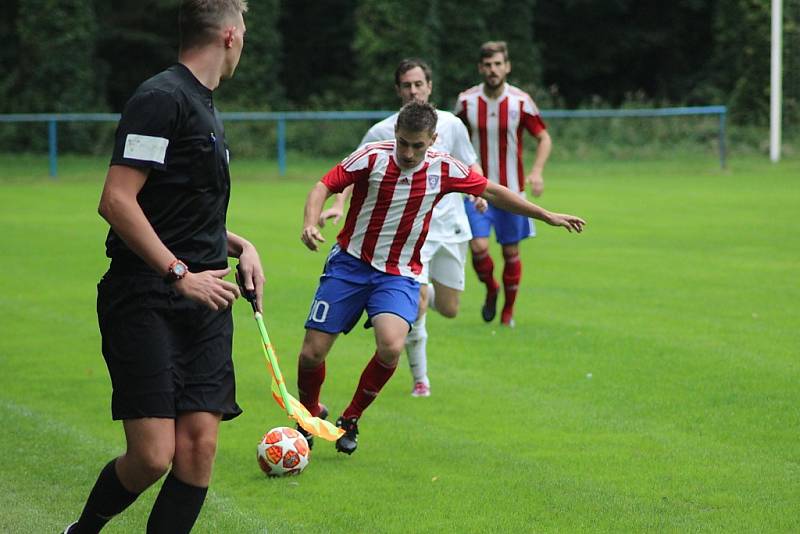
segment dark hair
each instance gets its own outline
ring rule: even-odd
[[[425,75],[426,81],[430,83],[432,76],[432,71],[426,62],[419,58],[406,58],[401,61],[395,71],[395,85],[400,86],[400,77],[408,71],[418,67],[422,69]]]
[[[502,53],[505,61],[508,61],[508,49],[505,41],[489,41],[482,44],[480,48],[480,54],[479,61],[492,56],[498,53]]]
[[[418,132],[427,131],[432,134],[435,133],[438,118],[435,107],[430,104],[417,101],[411,101],[403,106],[400,111],[397,119],[396,128],[405,130],[409,132]]]
[[[180,49],[185,49],[208,44],[213,39],[214,31],[220,28],[226,19],[248,11],[247,0],[182,0],[179,11]]]

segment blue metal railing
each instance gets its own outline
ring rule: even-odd
[[[279,172],[282,176],[286,174],[287,163],[286,140],[286,125],[287,121],[378,120],[391,115],[394,111],[312,111],[310,112],[230,112],[221,114],[224,121],[275,121],[277,126],[277,148]],[[698,107],[682,107],[647,109],[546,110],[541,112],[544,118],[605,118],[628,117],[653,117],[703,115],[719,115],[719,153],[720,165],[724,170],[726,163],[726,124],[727,108],[723,106],[702,106]],[[58,122],[117,122],[121,115],[112,113],[64,113],[60,114],[12,114],[0,115],[0,123],[27,122],[48,122],[48,139],[49,169],[51,178],[57,176],[57,159],[58,155],[57,126]]]

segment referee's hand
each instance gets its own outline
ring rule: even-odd
[[[202,304],[215,311],[223,310],[231,306],[240,295],[240,291],[236,284],[223,280],[230,272],[230,268],[218,270],[209,270],[196,273],[189,272],[180,280],[175,283],[175,287],[181,294],[194,301]]]

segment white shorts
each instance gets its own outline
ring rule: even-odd
[[[453,242],[426,241],[421,251],[421,258],[423,269],[418,279],[420,284],[427,284],[430,280],[434,280],[441,284],[459,291],[463,291],[465,287],[465,268],[469,241]]]

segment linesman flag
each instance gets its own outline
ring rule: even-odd
[[[314,435],[330,441],[335,441],[344,434],[344,431],[329,422],[314,416],[296,399],[288,393],[270,340],[261,314],[257,308],[255,292],[246,290],[242,284],[237,265],[237,280],[242,294],[250,303],[253,309],[256,322],[263,342],[262,346],[264,353],[266,366],[271,376],[271,395],[281,408],[285,410],[290,419],[294,419],[302,428]]]
[[[327,421],[311,415],[309,411],[296,399],[288,393],[275,355],[264,324],[262,314],[255,310],[255,317],[262,339],[265,358],[267,368],[271,375],[271,392],[274,399],[286,412],[288,416],[296,421],[304,429],[314,435],[330,441],[335,441],[344,434],[344,430]]]

